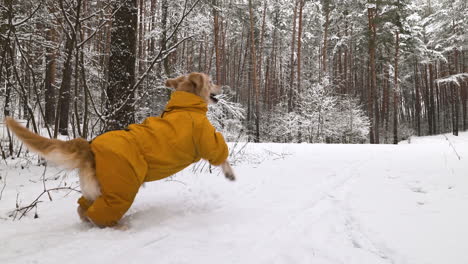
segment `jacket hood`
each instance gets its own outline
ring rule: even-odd
[[[165,112],[168,112],[176,110],[183,110],[202,113],[202,114],[206,114],[208,107],[207,103],[199,96],[192,93],[187,92],[183,91],[176,91],[171,94],[171,98],[166,106]]]

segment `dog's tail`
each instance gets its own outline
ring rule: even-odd
[[[5,121],[9,129],[32,151],[42,156],[47,160],[57,164],[62,167],[69,169],[79,168],[83,162],[81,161],[86,161],[93,160],[93,155],[89,144],[86,140],[79,138],[68,141],[64,141],[55,139],[48,139],[32,132],[18,123],[13,119],[9,117],[6,117]]]

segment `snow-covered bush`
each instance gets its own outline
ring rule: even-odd
[[[267,115],[262,116],[261,123],[261,141],[266,142],[270,141],[284,143],[289,142],[293,142],[298,134],[301,130],[300,125],[302,118],[300,114],[293,112],[288,113],[284,104],[281,104],[274,108],[272,112]]]
[[[337,101],[334,110],[329,114],[330,119],[326,120],[324,136],[325,136],[326,142],[333,143],[366,143],[368,136],[370,123],[369,119],[356,100],[348,97],[344,97]]]
[[[262,119],[262,123],[263,141],[284,142],[336,143],[362,143],[366,142],[369,131],[369,120],[355,99],[344,96],[337,96],[332,93],[333,87],[325,82],[309,85],[298,98],[296,110],[288,113],[284,104],[279,105],[267,116]]]
[[[237,141],[244,131],[245,131],[244,127],[243,120],[245,116],[245,111],[240,103],[234,103],[229,99],[231,95],[223,93],[217,97],[219,101],[215,104],[209,104],[209,110],[207,114],[208,118],[213,125],[218,131],[222,132],[224,137],[226,141]]]

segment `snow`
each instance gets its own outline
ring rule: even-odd
[[[468,80],[468,73],[461,73],[457,74],[442,78],[435,80],[439,85],[444,84],[448,84],[453,83],[459,87],[461,86],[460,83],[461,81],[462,83],[465,79]]]
[[[78,193],[65,191],[51,193],[53,201],[44,196],[37,210],[39,218],[34,219],[34,212],[15,222],[7,214],[15,208],[17,193],[21,205],[28,205],[43,191],[42,175],[45,167],[31,166],[21,167],[29,161],[16,159],[0,166],[2,178],[8,180],[0,202],[0,263],[246,263],[385,264],[390,263],[413,264],[468,263],[468,215],[467,211],[468,197],[468,133],[461,133],[460,137],[440,136],[417,138],[395,145],[248,144],[237,158],[235,168],[239,180],[233,183],[228,181],[216,170],[211,173],[199,171],[202,166],[189,168],[170,179],[149,183],[141,189],[134,204],[122,221],[129,230],[99,229],[80,222],[75,212]],[[76,175],[48,167],[45,174],[47,188],[76,184]],[[36,160],[32,159],[28,162],[35,164]]]

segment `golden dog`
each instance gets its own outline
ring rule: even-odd
[[[206,117],[207,104],[216,102],[215,95],[219,93],[219,87],[213,84],[207,75],[200,73],[191,74],[168,80],[165,85],[175,89],[161,117],[149,117],[141,124],[132,124],[126,130],[110,131],[99,136],[89,142],[81,138],[66,141],[45,138],[33,133],[10,118],[6,118],[7,125],[28,148],[60,166],[69,169],[78,169],[82,196],[79,200],[78,213],[82,221],[89,221],[100,227],[115,226],[132,204],[138,190],[144,182],[158,180],[172,175],[200,159],[208,160],[212,165],[220,166],[227,179],[234,180],[235,175],[227,159],[228,153],[227,146],[221,134],[215,130]]]

